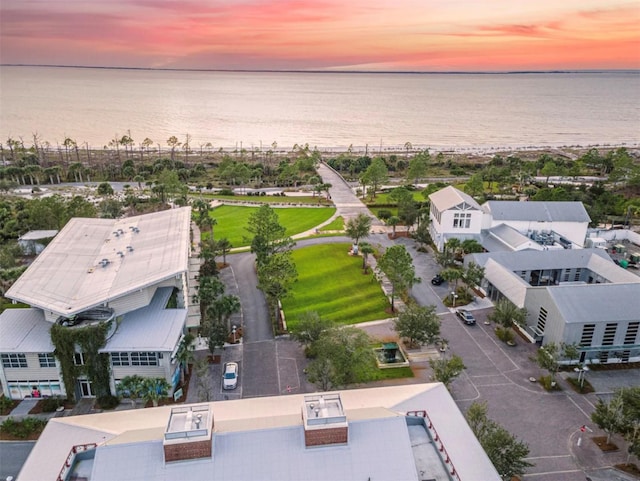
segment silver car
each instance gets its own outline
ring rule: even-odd
[[[476,324],[476,321],[473,315],[468,311],[464,309],[458,309],[456,312],[457,316],[464,322],[468,325],[472,325]]]
[[[223,377],[223,389],[235,389],[237,386],[239,371],[239,365],[235,362],[227,362],[225,366]]]

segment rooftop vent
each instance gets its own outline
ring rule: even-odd
[[[211,458],[212,452],[213,415],[208,405],[192,405],[172,408],[163,442],[165,463],[192,459]]]
[[[305,447],[310,447],[327,445],[344,444],[348,444],[348,425],[339,394],[325,394],[321,395],[310,395],[304,397],[304,403],[302,409],[302,415],[304,426]]]

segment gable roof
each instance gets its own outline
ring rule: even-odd
[[[640,283],[633,284],[590,284],[547,287],[548,292],[567,323],[596,323],[606,319],[610,322],[621,321],[640,321],[640,312],[637,301],[640,296]]]
[[[476,264],[484,266],[490,258],[512,271],[518,271],[540,269],[583,268],[588,268],[608,278],[606,274],[614,278],[609,278],[610,282],[640,282],[640,278],[626,271],[613,263],[607,253],[600,249],[560,249],[539,251],[533,250],[526,250],[514,252],[505,251],[470,254],[469,256]]]
[[[469,195],[452,186],[449,186],[429,195],[429,198],[432,204],[441,212],[447,210],[463,203],[465,203],[473,209],[481,210],[480,205]]]
[[[501,223],[489,229],[481,231],[481,245],[490,252],[499,251],[512,251],[521,250],[525,248],[529,248],[533,250],[541,250],[544,248],[538,244],[507,224]]]
[[[186,207],[120,219],[72,218],[6,293],[6,297],[67,317],[170,278],[187,270],[190,240],[190,208]],[[105,266],[101,263],[103,259],[109,262]]]
[[[590,222],[591,220],[582,202],[562,201],[529,201],[525,202],[515,201],[488,201],[483,204],[482,209],[491,214],[494,221],[515,221],[519,220],[526,221],[549,222]]]

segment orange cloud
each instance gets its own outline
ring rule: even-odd
[[[3,63],[19,63],[194,68],[294,69],[357,68],[364,65],[379,68],[430,70],[444,69],[483,70],[526,68],[640,68],[639,38],[640,10],[634,0],[618,0],[616,6],[601,9],[597,0],[543,0],[515,5],[511,0],[440,2],[425,0],[404,0],[399,5],[388,0],[225,0],[117,0],[79,3],[71,0],[3,0],[0,6],[0,41]]]

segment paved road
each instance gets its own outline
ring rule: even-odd
[[[4,480],[11,476],[15,479],[35,444],[35,441],[19,442],[12,442],[2,441],[0,444],[0,479]]]

